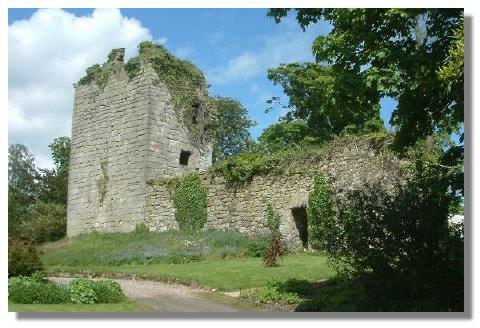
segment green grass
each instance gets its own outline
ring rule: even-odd
[[[149,307],[132,302],[126,302],[128,303],[108,304],[9,304],[9,312],[149,312],[153,311]]]
[[[189,284],[194,284],[222,290],[235,290],[247,288],[264,286],[271,280],[305,279],[311,281],[316,281],[329,278],[335,275],[334,270],[328,266],[326,256],[319,254],[302,253],[284,256],[278,267],[272,267],[268,268],[264,266],[261,258],[245,258],[221,260],[208,260],[194,263],[176,264],[125,265],[113,266],[51,266],[47,269],[52,272],[67,272],[71,273],[86,272],[99,274],[104,273],[112,273],[133,275],[156,280],[167,281],[174,281]]]
[[[128,233],[95,233],[82,235],[43,245],[40,249],[42,263],[46,266],[88,266],[134,264],[171,263],[182,263],[200,261],[211,259],[234,258],[250,256],[260,256],[268,242],[267,237],[251,237],[235,232],[205,231],[194,233],[175,231],[158,232],[139,231]]]

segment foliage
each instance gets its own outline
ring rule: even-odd
[[[175,209],[175,218],[178,224],[180,230],[187,231],[200,231],[204,226],[207,219],[207,188],[202,183],[199,176],[195,172],[181,177],[173,179],[168,182],[168,186],[171,191],[171,195]]]
[[[318,237],[333,260],[341,270],[355,277],[368,274],[372,277],[361,283],[369,283],[365,288],[370,298],[375,299],[382,297],[401,299],[395,306],[410,304],[414,307],[439,308],[454,308],[463,303],[463,241],[458,234],[452,235],[448,227],[449,205],[452,200],[449,194],[444,192],[449,182],[445,177],[444,168],[418,160],[413,166],[404,183],[397,185],[395,193],[387,193],[380,185],[372,185],[361,191],[353,191],[348,194],[348,206],[339,210],[337,222],[322,230]],[[439,290],[438,286],[443,286],[450,280],[455,287]]]
[[[215,106],[206,94],[206,84],[205,79],[201,71],[189,61],[179,59],[170,54],[162,45],[156,44],[149,41],[144,41],[139,44],[139,56],[129,60],[124,67],[131,78],[138,74],[143,63],[150,63],[158,75],[160,80],[165,82],[170,92],[174,104],[177,111],[181,116],[189,131],[198,140],[203,141],[210,138],[210,133]]]
[[[327,240],[331,240],[337,237],[335,234],[338,229],[336,226],[336,214],[334,209],[333,194],[331,187],[323,175],[318,172],[314,179],[314,189],[310,194],[308,200],[307,213],[309,242],[310,246],[316,249],[328,250],[328,245]]]
[[[64,137],[55,138],[51,144],[49,144],[49,148],[51,149],[53,161],[58,171],[68,171],[71,147],[71,141],[69,137],[63,136]]]
[[[289,110],[285,118],[288,122],[297,119],[304,121],[308,130],[302,133],[322,141],[332,139],[335,135],[375,132],[384,130],[379,114],[379,95],[376,91],[366,87],[366,81],[358,77],[359,73],[341,70],[334,67],[311,63],[290,63],[268,70],[268,78],[276,84],[280,84],[289,99]]]
[[[60,239],[66,235],[66,206],[62,204],[50,203],[45,203],[38,200],[29,210],[26,219],[19,224],[17,234],[23,237],[33,241],[36,243],[43,243]]]
[[[95,281],[82,278],[77,278],[70,281],[69,286],[70,299],[72,303],[79,304],[99,304],[118,303],[125,302],[126,298],[122,291],[120,286],[117,282],[110,280],[103,280]]]
[[[20,276],[29,276],[35,272],[43,269],[42,265],[39,258],[35,245],[30,241],[23,239],[12,239],[11,237],[8,241],[8,273],[9,277]]]
[[[318,36],[312,47],[317,63],[328,64],[341,78],[350,77],[346,80],[355,83],[341,83],[342,95],[363,94],[372,94],[372,100],[377,100],[385,96],[392,97],[399,102],[393,113],[391,124],[397,127],[396,142],[401,147],[408,146],[430,135],[444,131],[449,135],[453,132],[458,132],[463,122],[463,84],[456,83],[455,92],[445,92],[445,85],[440,80],[438,72],[443,70],[443,79],[449,71],[446,67],[450,65],[455,68],[455,78],[450,81],[459,81],[463,74],[459,72],[463,66],[462,47],[463,33],[463,9],[436,9],[432,8],[416,9],[399,8],[385,9],[296,9],[298,23],[305,29],[309,24],[324,20],[334,26],[328,34]],[[271,9],[267,14],[278,22],[287,15],[289,9]],[[299,97],[308,101],[310,97]]]
[[[249,182],[255,175],[280,174],[287,175],[293,173],[302,173],[306,174],[312,169],[312,165],[316,165],[331,153],[343,148],[352,143],[367,143],[377,149],[385,149],[391,142],[391,135],[384,133],[372,133],[363,135],[349,135],[338,137],[327,143],[321,144],[311,144],[307,143],[293,144],[288,148],[270,151],[261,147],[254,151],[243,153],[230,157],[215,164],[211,169],[211,173],[223,176],[229,184],[235,185]]]
[[[285,149],[295,146],[318,144],[319,140],[313,136],[306,122],[302,120],[293,120],[291,121],[282,121],[270,126],[263,131],[259,138],[260,148],[269,151],[273,151]]]
[[[109,180],[108,169],[108,161],[103,159],[100,163],[101,174],[100,178],[97,182],[97,184],[99,195],[99,201],[100,205],[102,205],[107,192],[107,188]]]
[[[17,144],[9,145],[9,235],[14,236],[25,236],[37,242],[47,241],[62,237],[65,232],[65,211],[67,199],[69,158],[70,152],[70,139],[66,137],[55,138],[49,146],[52,151],[52,155],[55,165],[55,169],[37,169],[34,164],[34,157],[25,146]]]
[[[280,228],[280,223],[281,219],[279,214],[274,210],[271,204],[268,204],[267,209],[267,225],[270,231],[270,241],[264,253],[263,257],[263,261],[266,267],[270,267],[277,266],[279,260],[285,252],[285,247],[281,239]]]
[[[239,258],[246,257],[261,257],[268,244],[268,238],[264,236],[251,237],[234,231],[209,231],[191,232],[179,231],[151,232],[140,228],[136,231],[128,233],[96,233],[77,236],[41,246],[43,254],[42,259],[46,266],[63,265],[73,266],[78,265],[91,266],[102,265],[173,263],[185,263],[203,261],[214,259]]]
[[[275,303],[283,305],[290,305],[297,304],[302,301],[302,297],[305,293],[308,285],[308,281],[304,280],[290,279],[284,282],[276,280],[269,281],[265,287],[241,290],[240,295],[240,299],[252,301],[258,304]]]
[[[247,110],[238,100],[231,98],[218,96],[213,99],[217,109],[217,112],[213,129],[215,131],[213,155],[213,162],[217,162],[217,161],[236,154],[250,150],[254,143],[248,129],[256,124],[255,122],[249,119]]]
[[[93,304],[97,303],[98,299],[94,287],[94,282],[90,280],[81,278],[77,278],[70,281],[69,286],[70,299],[72,303],[79,304]]]
[[[10,235],[16,230],[16,226],[23,220],[30,206],[38,196],[38,181],[39,175],[34,163],[35,157],[24,145],[18,144],[10,144],[8,151],[8,228]]]
[[[27,304],[62,304],[69,303],[69,290],[64,286],[55,284],[34,276],[30,277],[19,276],[17,277],[9,278],[8,283],[8,303]]]
[[[103,91],[107,83],[111,73],[109,69],[107,64],[103,65],[97,64],[93,64],[95,65],[89,66],[86,70],[86,75],[80,79],[79,84],[84,85],[91,83],[93,80],[97,84],[98,88]]]

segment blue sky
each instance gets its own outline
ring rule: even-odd
[[[135,55],[134,44],[144,39],[150,39],[163,43],[174,54],[181,58],[190,60],[202,70],[211,86],[209,90],[211,95],[229,96],[240,100],[248,110],[249,116],[257,122],[257,126],[251,129],[252,136],[258,137],[262,130],[276,121],[284,113],[277,109],[267,114],[265,101],[273,96],[283,97],[282,103],[288,102],[281,89],[266,78],[267,69],[286,62],[303,61],[313,61],[311,45],[316,35],[328,33],[330,26],[324,22],[313,25],[303,32],[292,16],[278,24],[266,16],[266,9],[123,9],[119,12],[97,13],[90,9],[72,9],[38,12],[32,9],[9,9],[9,84],[9,113],[13,116],[9,123],[9,142],[23,142],[37,155],[39,166],[50,166],[48,144],[53,137],[68,134],[71,114],[72,83],[78,79],[86,66],[105,59],[108,52],[101,47],[111,46],[127,47],[127,57]],[[383,120],[388,121],[396,102],[385,98],[381,103]],[[39,56],[44,56],[39,75],[31,72],[38,69],[39,63],[27,72],[26,67],[37,60],[37,48]],[[56,98],[42,99],[44,92],[64,100],[56,106],[48,107]],[[24,99],[33,91],[39,94],[39,100],[29,103]],[[56,84],[50,80],[57,75],[61,81]],[[65,77],[62,72],[69,71],[70,66],[74,72]],[[88,31],[87,25],[97,26],[93,32]],[[51,89],[41,90],[39,84]],[[102,35],[95,35],[95,31]]]

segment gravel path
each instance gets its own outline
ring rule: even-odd
[[[122,289],[127,297],[139,303],[152,308],[157,312],[238,312],[239,310],[231,306],[223,304],[204,298],[199,295],[200,290],[181,285],[169,284],[158,282],[143,280],[113,279],[121,285]],[[66,284],[73,278],[55,277],[51,277],[50,280],[59,283]]]

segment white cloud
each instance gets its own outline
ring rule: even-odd
[[[70,135],[73,100],[73,83],[83,76],[86,68],[92,64],[104,62],[109,51],[113,48],[125,47],[127,59],[136,54],[136,47],[139,42],[152,39],[151,33],[138,20],[126,17],[117,9],[97,9],[89,16],[77,16],[60,9],[46,9],[36,11],[29,19],[16,21],[9,26],[9,102],[8,118],[10,143],[18,142],[26,145],[37,157],[38,166],[52,166],[48,145],[55,137]],[[159,39],[163,44],[167,39]]]
[[[225,63],[208,70],[206,75],[209,82],[214,85],[224,85],[248,79],[261,74],[266,74],[267,69],[278,65],[284,63],[300,61],[312,61],[313,59],[311,48],[314,39],[322,32],[326,31],[326,25],[320,24],[314,25],[305,32],[299,32],[299,26],[293,18],[284,19],[281,24],[277,25],[277,32],[274,34],[264,35],[255,40],[252,49],[246,50],[231,58]]]
[[[179,47],[174,50],[173,53],[176,57],[183,59],[187,59],[191,58],[194,54],[195,53],[195,49],[193,47],[185,46],[183,47]]]

